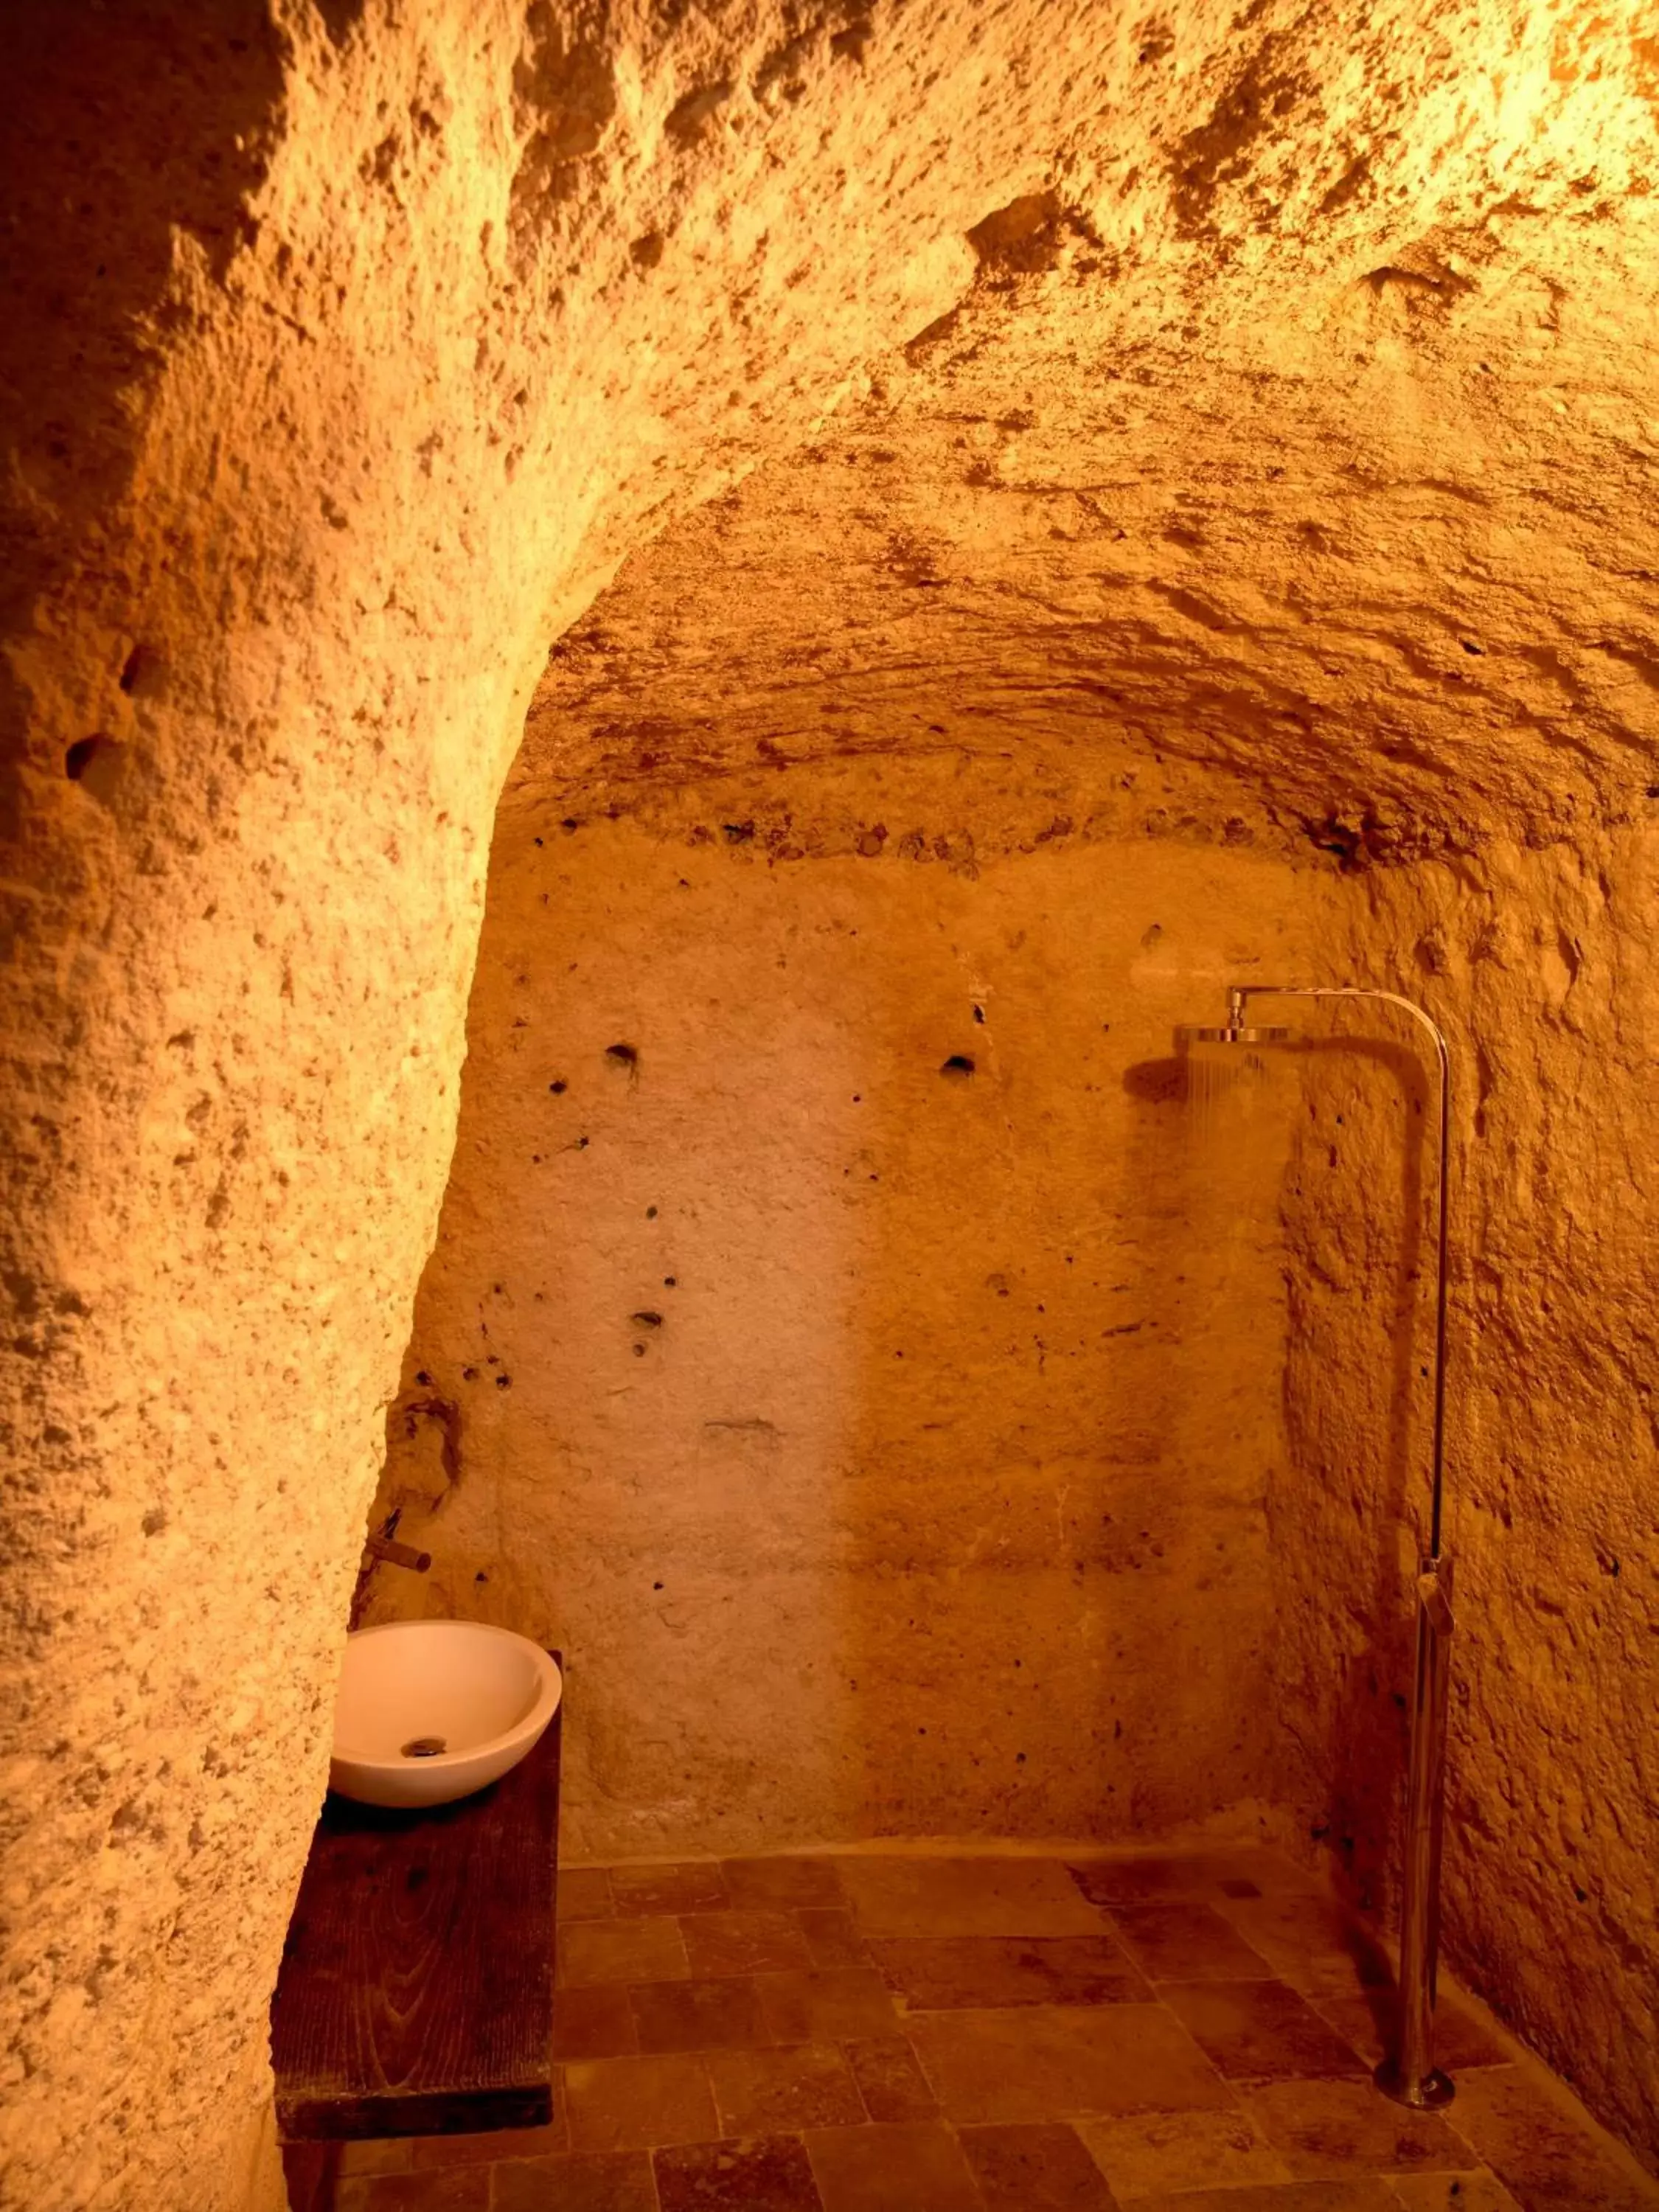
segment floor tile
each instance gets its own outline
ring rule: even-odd
[[[682,1927],[693,1973],[708,1977],[752,1973],[810,1966],[811,1955],[801,1929],[788,1913],[768,1911],[724,1911],[706,1912],[685,1919]]]
[[[1011,1858],[853,1857],[841,1862],[842,1877],[859,1923],[868,1935],[890,1936],[1058,1936],[1104,1933],[1102,1917],[1087,1903],[1059,1861]]]
[[[348,2179],[338,2185],[335,2200],[336,2212],[489,2212],[491,2169],[483,2164]]]
[[[633,2054],[640,2048],[627,1984],[618,1983],[601,1983],[556,1990],[553,2006],[553,2055],[556,2060],[617,2057]]]
[[[896,2124],[937,2118],[937,2102],[918,2064],[909,2043],[901,2035],[848,2040],[842,2046],[871,2120]]]
[[[1041,2008],[934,2013],[911,2016],[906,2026],[922,2069],[947,2116],[963,2123],[1042,2122],[1068,2115],[1199,2108],[1231,2104],[1225,2086],[1182,2028],[1162,2007],[1123,2005],[1093,2008]]]
[[[749,2047],[766,2039],[752,1981],[739,1978],[671,1981],[632,1986],[629,1991],[640,2052],[656,2053]]]
[[[812,1965],[823,1967],[869,1965],[872,1961],[867,1941],[845,1908],[811,1908],[797,1910],[793,1916],[805,1939]]]
[[[1164,1904],[1116,1908],[1110,1915],[1112,1927],[1133,1961],[1154,1980],[1205,1980],[1273,1978],[1273,1969],[1212,1905],[1194,1900],[1179,1900]]]
[[[1254,1900],[1217,1899],[1216,1907],[1250,1947],[1265,1958],[1274,1972],[1304,1992],[1340,1996],[1361,1995],[1369,1989],[1392,1987],[1395,1978],[1392,1963],[1373,1932],[1335,1900],[1323,1893],[1300,1896],[1273,1896]]]
[[[670,2055],[577,2062],[564,2069],[568,2124],[572,2148],[586,2152],[657,2148],[680,2142],[712,2140],[720,2134],[704,2063],[693,2056]]]
[[[1320,2077],[1364,2077],[1364,2071],[1353,2051],[1295,1991],[1284,1983],[1236,1981],[1161,1984],[1160,1993],[1223,2075],[1234,2082]]]
[[[334,2212],[1659,2212],[1659,2185],[1553,2081],[1452,1997],[1439,2008],[1436,2052],[1458,2084],[1446,2114],[1412,2114],[1374,2092],[1370,2065],[1394,2036],[1390,1961],[1372,1932],[1328,1892],[1271,1853],[1243,1849],[1095,1858],[798,1855],[561,1870],[554,2041],[565,2102],[549,2128],[343,2145]]]
[[[729,1902],[736,1909],[780,1911],[843,1907],[845,1898],[836,1859],[826,1856],[782,1856],[728,1859],[722,1863]]]
[[[1368,1989],[1364,1994],[1348,1996],[1310,1996],[1310,2002],[1352,2046],[1366,2065],[1373,2065],[1395,2045],[1398,1995],[1392,1986]],[[1473,2014],[1443,1996],[1436,2008],[1434,2038],[1436,2062],[1454,2075],[1468,2068],[1512,2063],[1515,2054]]]
[[[1139,1854],[1066,1863],[1073,1881],[1090,1903],[1108,1907],[1186,1899],[1214,1902],[1226,1895],[1301,1893],[1311,1888],[1310,1879],[1275,1855],[1251,1845],[1231,1849],[1184,1853]]]
[[[557,1922],[563,1923],[611,1917],[611,1906],[609,1876],[604,1868],[561,1869],[557,1871],[556,1904]]]
[[[1325,2181],[1297,2183],[1259,2188],[1224,2188],[1139,2199],[1135,2212],[1399,2212],[1400,2200],[1382,2179],[1367,2179],[1358,2181]]]
[[[708,2067],[723,2133],[736,2136],[856,2125],[866,2118],[865,2108],[848,2061],[835,2044],[711,2053]]]
[[[856,2037],[891,2035],[898,2030],[898,2016],[884,1981],[875,1968],[817,1969],[757,1975],[755,1984],[769,2038],[778,2043],[842,2040]]]
[[[1121,2204],[1128,2206],[1147,2197],[1206,2187],[1244,2187],[1289,2181],[1291,2174],[1284,2160],[1269,2146],[1249,2115],[1238,2107],[1229,2106],[1189,2112],[1140,2114],[1079,2122],[1079,2131]]]
[[[1522,2212],[1517,2202],[1496,2177],[1483,2168],[1469,2172],[1389,2177],[1389,2184],[1398,2201],[1410,2212]]]
[[[820,2212],[821,2201],[804,2144],[789,2135],[775,2135],[749,2141],[726,2141],[657,2152],[654,2165],[661,2212]]]
[[[1034,2005],[1092,2005],[1149,1999],[1150,1987],[1116,1942],[1106,1936],[1055,1938],[1012,1937],[875,1939],[872,1946],[876,1962],[887,1982],[914,2010]]]
[[[806,2146],[825,2212],[982,2212],[981,2201],[956,2136],[943,2125],[921,2124],[911,2125],[875,2125],[810,2134]]]
[[[561,1986],[570,1987],[611,1982],[640,1983],[686,1978],[691,1972],[679,1922],[672,1918],[640,1918],[573,1923],[559,1929],[556,1975]]]
[[[958,2137],[988,2212],[1115,2212],[1115,2202],[1099,2168],[1072,2127],[1061,2124],[968,2128]]]
[[[1459,2084],[1452,2112],[1455,2128],[1528,2212],[1652,2212],[1659,2204],[1659,2183],[1641,2172],[1632,2158],[1593,2123],[1540,2068],[1529,2065],[1471,2072]]]
[[[611,1869],[610,1882],[614,1912],[618,1916],[655,1917],[689,1914],[724,1908],[728,1901],[720,1865],[708,1861],[617,1867]]]
[[[1251,2093],[1245,2100],[1267,2139],[1284,2157],[1295,2179],[1468,2168],[1480,2163],[1443,2117],[1411,2110],[1390,2100],[1369,2081],[1307,2080],[1273,2082]]]
[[[503,2164],[495,2169],[491,2212],[657,2212],[658,2200],[647,2152],[582,2154]]]

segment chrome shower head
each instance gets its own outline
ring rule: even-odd
[[[1184,1027],[1177,1033],[1185,1041],[1190,1042],[1254,1046],[1284,1042],[1291,1037],[1291,1030],[1286,1025],[1240,1024],[1237,1025]]]
[[[1185,1027],[1177,1035],[1186,1042],[1254,1046],[1279,1043],[1287,1041],[1292,1032],[1286,1026],[1252,1024],[1247,1020],[1249,987],[1231,986],[1228,994],[1227,1021],[1224,1025]]]

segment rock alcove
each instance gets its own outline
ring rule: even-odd
[[[1656,2114],[1651,1070],[1656,752],[1652,196],[1659,66],[1636,9],[1473,5],[1308,11],[1269,5],[622,12],[548,7],[151,9],[141,20],[25,10],[7,193],[9,1042],[8,2175],[40,2208],[242,2203],[273,2191],[262,2015],[325,1770],[337,1649],[372,1499],[428,1500],[439,1589],[619,1650],[595,1680],[570,1817],[606,1850],[900,1832],[1146,1834],[1246,1810],[1391,1895],[1401,1503],[1420,1429],[1413,1328],[1421,1091],[1397,1054],[1331,1051],[1195,1128],[1170,1069],[1170,1027],[1209,1015],[1238,963],[1393,978],[1431,1005],[1459,1041],[1456,1546],[1470,1605],[1456,1717],[1449,1929],[1457,1965],[1650,2157]],[[692,1728],[693,1771],[637,1724],[678,1669],[743,1680],[769,1613],[801,1662]],[[446,1427],[404,1413],[434,1395],[459,1406],[460,1483],[445,1482]],[[995,1680],[970,1717],[950,1686],[970,1662]]]

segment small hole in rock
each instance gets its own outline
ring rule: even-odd
[[[975,1063],[972,1057],[961,1054],[953,1054],[942,1064],[939,1073],[946,1078],[963,1079],[971,1077],[975,1072]]]
[[[114,741],[100,734],[95,734],[76,741],[68,747],[65,755],[65,773],[69,779],[79,782],[85,779],[88,770],[95,762],[118,753],[119,749]]]

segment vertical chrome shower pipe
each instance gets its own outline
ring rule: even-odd
[[[1247,1001],[1256,996],[1365,1000],[1387,1003],[1407,1013],[1432,1039],[1438,1070],[1438,1121],[1437,1281],[1431,1502],[1428,1547],[1420,1558],[1416,1588],[1416,1640],[1404,1852],[1400,1980],[1400,2014],[1395,2045],[1376,2069],[1376,2085],[1398,2102],[1418,2108],[1438,2108],[1452,2100],[1453,2083],[1433,2063],[1433,2031],[1438,1944],[1449,1647],[1453,1630],[1451,1561],[1442,1552],[1448,1292],[1450,1060],[1446,1036],[1422,1007],[1397,994],[1358,987],[1297,987],[1236,986],[1229,993],[1229,1026],[1243,1029]]]

